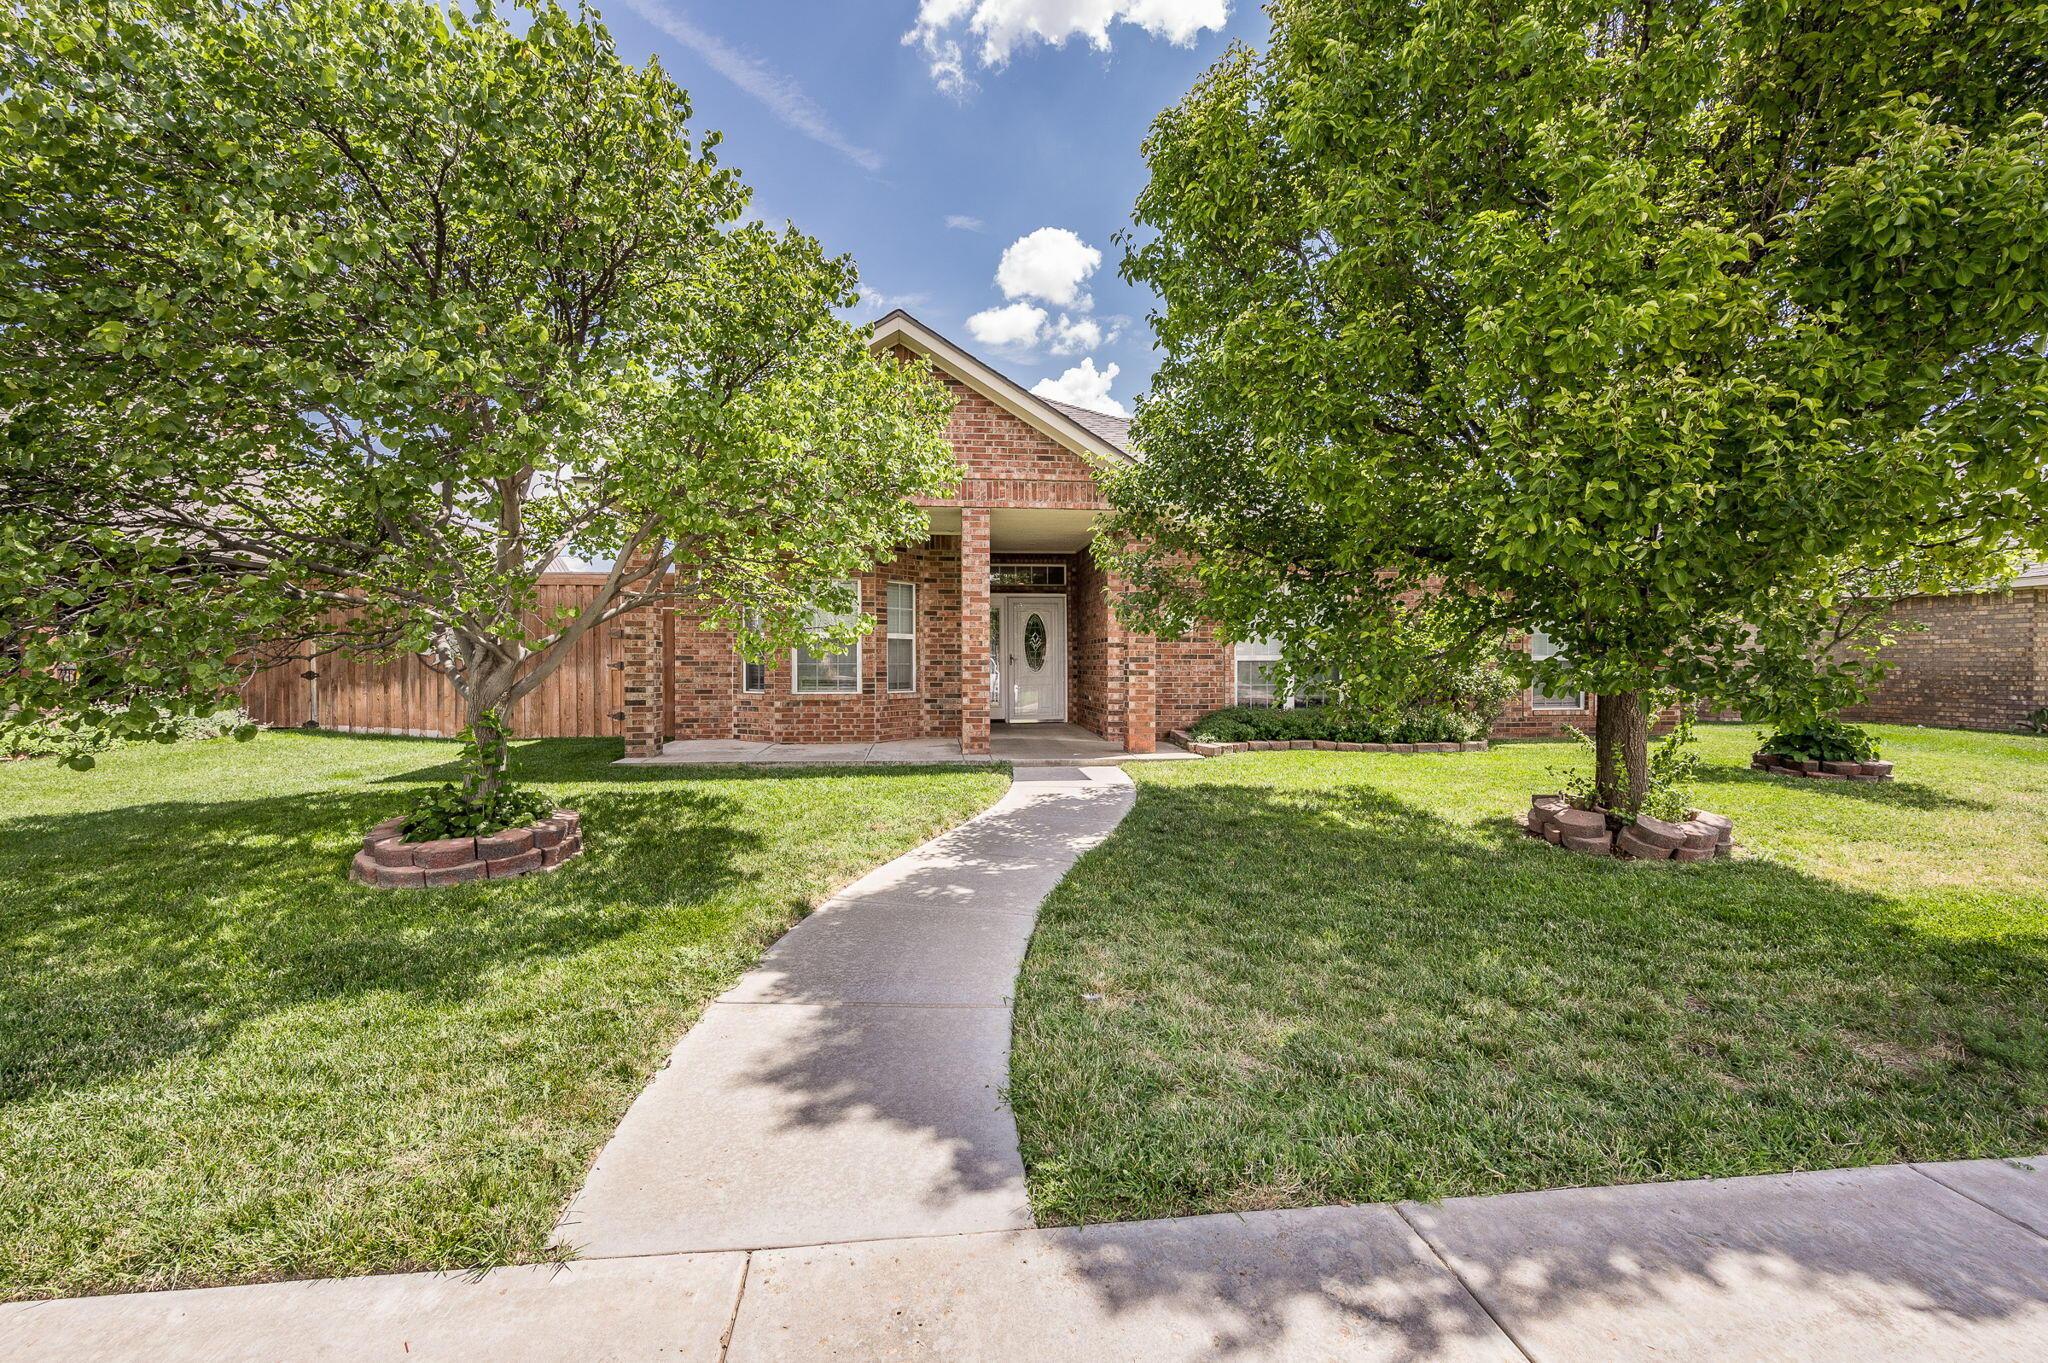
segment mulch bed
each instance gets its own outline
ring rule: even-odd
[[[1304,750],[1356,752],[1429,753],[1483,752],[1488,750],[1488,741],[1408,743],[1362,743],[1315,739],[1265,740],[1225,743],[1197,740],[1185,731],[1175,730],[1168,735],[1170,742],[1199,756],[1208,757],[1251,751]]]

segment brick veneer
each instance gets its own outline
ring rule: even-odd
[[[1864,704],[1843,711],[1847,719],[2008,731],[2022,725],[2034,711],[2048,705],[2048,589],[2027,588],[2008,592],[1910,598],[1893,612],[1900,623],[1922,627],[1902,634],[1883,654],[1894,669]]]

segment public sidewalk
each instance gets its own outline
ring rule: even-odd
[[[148,1360],[152,1363],[382,1363],[540,1363],[544,1360],[978,1360],[1490,1360],[1591,1363],[1601,1360],[2041,1360],[2048,1350],[2048,1165],[1983,1161],[1459,1199],[1441,1204],[1320,1208],[1071,1228],[931,1236],[777,1250],[621,1258],[461,1275],[413,1275],[0,1305],[0,1357],[15,1363]]]

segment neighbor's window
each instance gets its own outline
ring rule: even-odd
[[[1278,694],[1271,676],[1271,665],[1281,656],[1278,643],[1268,638],[1243,641],[1236,646],[1235,703],[1239,705],[1268,706],[1283,704],[1285,698]]]
[[[1530,704],[1533,710],[1584,710],[1585,698],[1582,692],[1553,695],[1545,692],[1539,687],[1531,687]],[[1529,646],[1532,659],[1539,661],[1556,656],[1562,651],[1543,630],[1535,630],[1530,635]]]
[[[890,692],[910,692],[916,689],[916,587],[911,583],[891,582],[887,585],[885,628],[887,687]]]
[[[793,689],[798,694],[857,694],[860,690],[861,646],[857,640],[848,651],[818,655],[802,647],[793,650]],[[855,622],[858,618],[858,583],[848,582],[855,604],[854,611],[840,612],[817,608],[813,610],[813,623],[820,628]]]

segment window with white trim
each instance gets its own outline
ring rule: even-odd
[[[1554,695],[1545,692],[1538,686],[1532,686],[1529,693],[1529,703],[1532,710],[1546,711],[1585,710],[1585,697],[1583,692],[1578,692]],[[1563,650],[1543,631],[1539,629],[1530,633],[1529,648],[1531,659],[1540,661],[1557,656]]]
[[[892,581],[887,583],[884,626],[886,635],[886,684],[889,691],[895,693],[915,692],[916,686],[916,589],[914,584]]]
[[[1238,643],[1235,650],[1235,690],[1234,703],[1238,705],[1267,706],[1284,705],[1287,700],[1277,692],[1271,674],[1271,664],[1280,658],[1280,649],[1276,640],[1256,639]]]
[[[742,691],[749,694],[759,694],[765,692],[766,674],[766,660],[752,660],[741,657]],[[761,623],[759,615],[750,613],[746,619],[746,627],[750,632],[759,633]]]
[[[849,650],[819,655],[801,647],[792,650],[792,689],[797,694],[858,694],[861,688],[860,677],[861,655],[860,643],[857,639]],[[812,614],[814,627],[823,628],[854,623],[859,619],[858,583],[849,581],[846,585],[851,591],[855,609],[843,612],[814,607]]]

